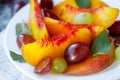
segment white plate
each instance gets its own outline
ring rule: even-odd
[[[21,54],[16,43],[15,27],[16,23],[24,21],[27,23],[29,23],[29,5],[28,5],[23,8],[12,18],[7,27],[6,30],[4,38],[4,46],[6,53],[6,54],[10,61],[16,68],[29,77],[35,80],[116,80],[120,79],[120,64],[119,64],[120,62],[115,61],[113,64],[104,70],[95,74],[83,76],[76,76],[60,75],[50,74],[50,73],[46,75],[42,76],[38,75],[36,75],[33,71],[34,68],[28,64],[26,63],[20,63],[12,60],[11,56],[10,58],[10,54],[9,52],[10,50],[15,52]],[[105,2],[106,2],[112,6],[111,4],[111,2],[114,2],[114,6],[113,4],[114,7],[118,7],[120,10],[120,5],[118,5],[120,2],[120,0],[105,0]],[[58,1],[56,0],[55,0],[56,2]]]

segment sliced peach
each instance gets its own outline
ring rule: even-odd
[[[111,49],[109,53],[107,54],[100,54],[96,56],[92,57],[89,56],[86,60],[81,63],[76,64],[72,65],[69,65],[67,70],[66,70],[65,74],[74,75],[86,75],[95,73],[101,71],[106,68],[111,64],[112,64],[112,63],[114,59],[114,47],[115,49],[113,42],[111,45]]]
[[[93,25],[81,24],[73,24],[66,22],[58,20],[56,20],[51,18],[45,17],[44,20],[45,24],[47,29],[51,36],[52,35],[56,35],[63,34],[63,33],[71,31],[72,29],[81,28],[87,28],[91,31],[93,39],[103,30],[103,28],[98,26]]]
[[[30,28],[33,36],[36,40],[41,39],[48,38],[49,36],[49,35],[46,28],[43,20],[42,17],[41,9],[37,1],[38,0],[30,0]]]
[[[64,53],[67,47],[71,44],[77,42],[84,42],[88,44],[92,43],[91,42],[91,31],[90,33],[89,29],[83,28],[79,29],[76,29],[61,35],[55,37],[55,36],[49,39],[39,40],[33,43],[28,44],[23,46],[22,49],[22,54],[24,58],[26,61],[27,62],[32,65],[35,66],[37,65],[39,61],[40,61],[46,57],[48,57],[48,56],[52,58],[52,59],[58,57],[63,57],[64,55]]]
[[[90,12],[88,13],[92,14],[93,20],[92,24],[97,25],[104,28],[105,29],[109,27],[111,26],[109,25],[112,25],[115,21],[118,16],[118,14],[119,10],[116,8],[107,7],[103,7],[92,9],[78,8],[76,8],[67,4],[58,8],[54,7],[52,11],[56,14],[59,18],[60,19],[64,21],[72,23],[76,15],[82,12]]]
[[[104,7],[107,6],[109,6],[103,2],[99,0],[90,0],[91,2],[91,8],[98,8],[104,6]]]

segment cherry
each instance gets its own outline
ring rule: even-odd
[[[53,8],[53,1],[51,0],[41,0],[41,6],[42,8],[46,8],[50,9]]]
[[[43,11],[45,17],[49,17],[55,19],[59,20],[58,19],[58,17],[48,9],[46,8],[44,8]]]
[[[23,1],[19,1],[21,2],[18,2],[14,5],[12,9],[12,13],[13,15],[18,11],[24,6],[27,4]]]
[[[41,75],[48,73],[50,71],[52,63],[52,59],[49,57],[47,57],[45,58],[39,62],[37,66],[35,67],[34,72],[37,74],[43,74]]]
[[[90,53],[90,49],[88,45],[86,43],[78,42],[80,43],[75,43],[69,46],[66,51],[64,55],[64,56],[66,60],[69,64],[74,64],[82,62],[84,59],[85,61],[85,59],[88,55]]]
[[[24,45],[28,43],[36,42],[35,41],[35,40],[31,35],[25,34],[19,34],[21,35],[17,36],[17,44],[20,49],[23,45]]]

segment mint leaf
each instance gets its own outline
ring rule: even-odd
[[[108,34],[106,30],[103,30],[95,39],[92,45],[92,49],[90,50],[92,50],[92,54],[93,56],[97,54],[108,54],[110,50],[110,46],[111,47],[109,38]]]
[[[75,0],[77,5],[80,7],[85,8],[90,8],[91,4],[90,0]]]
[[[17,23],[16,26],[16,36],[20,35],[21,34],[30,34],[31,36],[31,33],[29,29],[27,24],[23,22],[19,23]]]
[[[20,55],[19,55],[12,51],[10,51],[10,55],[14,61],[19,61],[17,62],[25,63],[25,62],[24,58]]]

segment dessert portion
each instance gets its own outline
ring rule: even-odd
[[[85,0],[88,1],[85,5],[81,5],[81,2],[85,2],[82,0],[64,0],[55,6],[53,4],[55,3],[51,0],[43,0],[39,3],[35,0],[30,0],[30,23],[29,28],[32,34],[33,35],[24,34],[20,34],[17,38],[17,43],[21,50],[22,55],[26,62],[31,65],[35,67],[34,72],[41,75],[46,74],[49,72],[54,73],[61,73],[69,75],[86,75],[95,73],[101,71],[111,65],[116,58],[115,57],[115,44],[113,38],[111,34],[111,25],[115,24],[116,19],[118,16],[119,10],[116,8],[109,7],[108,5],[98,0]],[[22,35],[23,41],[19,38],[20,36],[21,35]],[[116,54],[119,55],[119,53]]]

